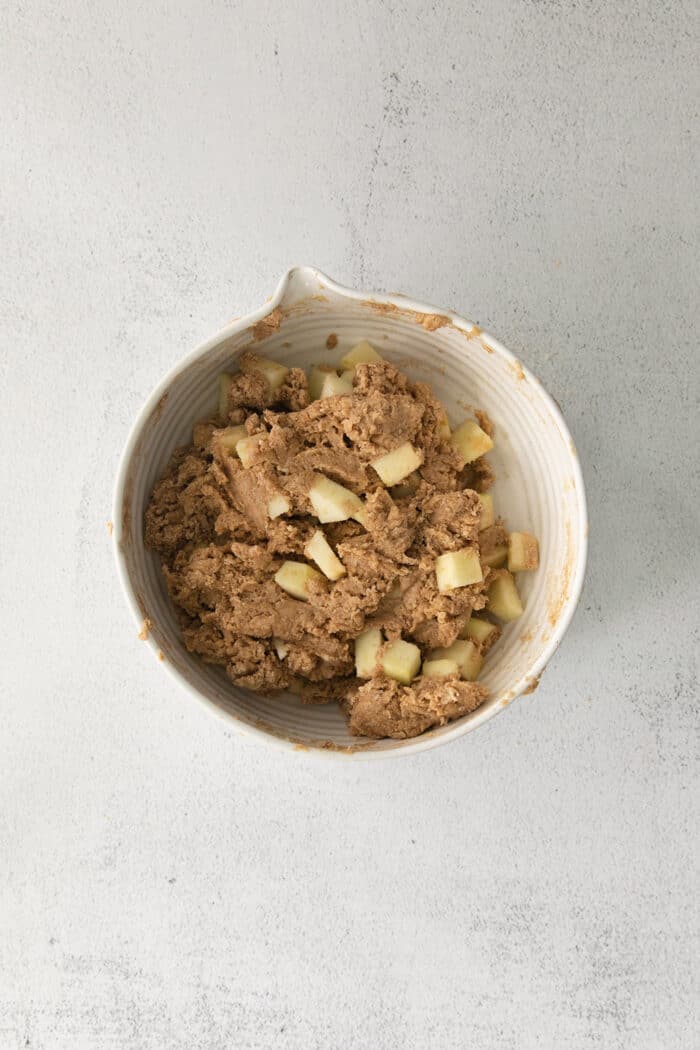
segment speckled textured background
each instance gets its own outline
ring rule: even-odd
[[[10,2],[0,14],[2,130],[0,175],[1,445],[0,1020],[0,1050],[417,1048],[667,1050],[697,1047],[699,987],[698,484],[698,17],[694,3],[482,0],[406,6],[377,0],[201,3]],[[261,303],[288,264],[313,263],[343,282],[406,292],[465,312],[493,332],[534,369],[561,403],[577,440],[587,480],[592,521],[589,579],[575,623],[538,689],[468,739],[413,759],[334,766],[239,739],[180,693],[140,642],[118,589],[106,526],[116,463],[131,419],[163,371],[227,319]]]

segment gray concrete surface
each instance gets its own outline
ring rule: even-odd
[[[390,2],[60,3],[9,0],[0,13],[2,399],[0,841],[0,1046],[1,1050],[415,1048],[670,1050],[699,1045],[698,752],[698,11],[694,3],[491,0],[403,5]],[[115,467],[131,418],[164,369],[230,317],[261,303],[289,263],[313,263],[346,283],[403,291],[464,311],[490,329],[535,370],[563,406],[583,457],[592,517],[589,579],[575,624],[538,690],[468,739],[411,760],[334,767],[239,739],[180,694],[140,644],[118,589],[106,526]]]

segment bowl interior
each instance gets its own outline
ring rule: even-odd
[[[560,415],[536,379],[490,337],[455,317],[410,309],[400,298],[381,303],[352,296],[319,277],[315,287],[283,297],[267,320],[225,330],[168,377],[138,421],[124,459],[115,534],[124,583],[141,619],[150,621],[150,643],[186,686],[241,726],[273,736],[292,745],[373,754],[427,747],[473,728],[535,683],[570,619],[578,595],[585,556],[585,504],[575,451]],[[249,347],[286,364],[305,368],[316,362],[336,362],[342,353],[364,337],[413,379],[430,382],[455,425],[475,407],[486,410],[496,425],[495,448],[490,456],[497,478],[493,491],[497,509],[511,527],[535,533],[540,540],[541,568],[518,579],[526,612],[508,627],[487,658],[481,676],[492,697],[474,713],[411,741],[363,741],[349,734],[345,719],[336,705],[303,706],[295,696],[267,698],[232,685],[221,669],[206,665],[187,653],[180,639],[177,620],[163,583],[158,558],[143,546],[143,513],[154,484],[161,475],[175,446],[190,443],[192,422],[210,415],[216,403],[217,377],[220,371],[235,369],[236,354]],[[333,350],[326,347],[330,334],[338,340]]]

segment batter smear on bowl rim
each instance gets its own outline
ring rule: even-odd
[[[218,417],[194,424],[192,445],[175,451],[144,515],[146,544],[159,553],[170,597],[179,612],[185,646],[205,661],[221,665],[235,684],[268,695],[291,690],[309,704],[340,702],[353,734],[370,737],[410,738],[476,709],[488,695],[477,679],[485,653],[497,640],[504,624],[523,612],[513,574],[538,568],[538,541],[528,533],[507,532],[488,492],[494,477],[484,456],[493,446],[493,426],[483,412],[451,431],[445,410],[426,383],[412,382],[363,341],[342,358],[337,369],[320,365],[307,373],[246,352],[238,360],[240,372],[220,376]]]

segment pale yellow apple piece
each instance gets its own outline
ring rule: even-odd
[[[387,644],[381,656],[380,661],[382,669],[387,676],[405,685],[409,684],[417,675],[421,665],[421,656],[420,649],[412,643],[397,639]]]
[[[460,637],[465,638],[470,638],[480,643],[484,643],[493,633],[496,629],[495,625],[488,621],[475,616],[472,616],[460,633]]]
[[[483,575],[478,552],[475,548],[465,548],[461,550],[446,553],[438,556],[435,561],[435,568],[439,593],[444,593],[458,588],[479,582],[483,579]]]
[[[333,581],[337,580],[346,574],[346,569],[327,540],[322,530],[316,530],[306,545],[303,553],[317,565],[327,578]]]
[[[487,610],[504,622],[509,622],[518,618],[523,613],[523,606],[513,577],[506,569],[501,569],[490,584],[488,590]]]
[[[309,390],[309,396],[312,401],[320,398],[324,380],[330,375],[336,375],[336,371],[331,366],[319,365],[311,368],[309,375],[309,380],[308,384]]]
[[[481,563],[491,568],[500,568],[505,565],[508,554],[508,549],[506,545],[494,547],[490,552],[481,556]]]
[[[483,531],[495,524],[495,513],[493,500],[493,496],[489,493],[479,493],[478,496],[480,504],[480,510],[479,531]]]
[[[256,434],[251,436],[245,437],[238,441],[236,445],[236,451],[244,467],[249,468],[255,460],[257,451],[261,445],[267,438],[267,434]]]
[[[248,435],[245,426],[241,425],[224,428],[218,431],[216,437],[216,444],[227,453],[235,454],[238,442],[242,440]]]
[[[474,680],[478,674],[481,664],[480,654],[473,641],[468,639],[466,640],[457,640],[447,647],[437,649],[428,655],[430,660],[451,660],[457,663],[461,676],[467,680]]]
[[[461,673],[462,664],[469,656],[472,644],[470,640],[462,640],[458,639],[449,646],[437,648],[428,654],[428,659],[433,660],[454,660],[458,665]]]
[[[323,580],[323,576],[318,571],[307,564],[293,561],[285,561],[274,576],[275,582],[291,596],[303,601],[308,601],[308,588],[310,583],[315,580]]]
[[[290,369],[270,359],[252,354],[244,354],[239,363],[242,372],[246,373],[257,372],[262,373],[268,381],[271,391],[275,392],[282,386]]]
[[[327,373],[322,384],[319,399],[322,399],[333,396],[350,395],[354,392],[352,381],[346,377],[337,375],[334,371],[333,373]]]
[[[361,341],[340,359],[340,368],[344,370],[354,369],[357,364],[371,362],[381,362],[383,359],[367,341]]]
[[[399,484],[422,464],[424,459],[422,451],[416,450],[408,441],[395,449],[371,461],[371,465],[378,475],[385,486],[390,487]]]
[[[460,672],[459,665],[455,660],[445,659],[433,659],[424,661],[421,672],[424,677],[430,677],[443,678],[455,676],[459,676]]]
[[[219,389],[218,412],[220,419],[225,420],[228,418],[228,398],[230,385],[233,377],[229,372],[224,372],[219,375]]]
[[[383,641],[382,634],[379,628],[371,628],[366,630],[355,639],[355,661],[356,675],[361,678],[371,678],[377,670],[378,653]]]
[[[352,518],[362,524],[364,520],[365,508],[363,501],[355,494],[343,486],[322,475],[318,475],[309,492],[309,498],[315,515],[321,523],[327,523],[341,521]]]
[[[461,665],[461,669],[462,677],[468,681],[475,681],[480,673],[483,661],[483,658],[478,647],[470,640],[468,643],[471,647],[470,653],[466,656]]]
[[[527,533],[514,532],[509,535],[508,558],[508,569],[511,573],[523,571],[535,571],[539,566],[539,554],[538,541],[536,537]]]
[[[267,509],[268,517],[273,520],[290,511],[291,505],[287,497],[283,493],[278,493],[271,497],[267,505]]]
[[[481,429],[474,420],[466,420],[452,434],[452,443],[459,453],[464,463],[469,463],[483,455],[493,448],[493,441],[486,432]]]
[[[289,649],[289,645],[281,639],[273,638],[273,646],[279,659],[282,660],[288,655]]]
[[[452,435],[448,418],[447,413],[443,410],[438,423],[437,432],[439,438],[444,441],[448,441],[451,439]]]
[[[340,374],[341,379],[347,380],[351,385],[354,383],[354,369],[342,370]]]

